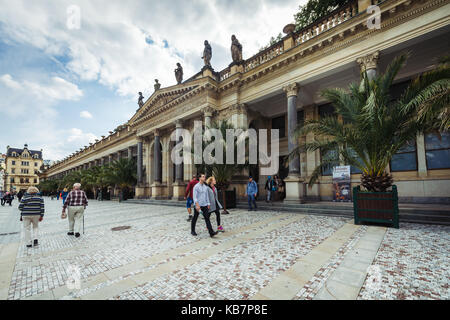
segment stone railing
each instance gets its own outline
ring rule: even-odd
[[[286,51],[284,47],[285,40],[292,36],[294,40],[294,47],[302,44],[310,40],[324,32],[333,28],[350,19],[358,14],[358,0],[352,0],[347,4],[338,8],[329,14],[306,27],[290,35],[286,36],[278,42],[248,59],[244,61],[244,72],[249,71],[262,64],[269,61],[282,54]],[[220,82],[230,77],[231,73],[230,67],[228,67],[220,72]],[[385,1],[373,1],[377,4]]]
[[[219,73],[219,77],[220,81],[226,80],[230,75],[230,69],[228,66],[227,68],[223,70]]]
[[[284,42],[282,41],[278,41],[280,42],[274,44],[268,48],[262,51],[249,59],[246,60],[244,64],[244,72],[246,72],[270,60],[283,53],[284,51]]]

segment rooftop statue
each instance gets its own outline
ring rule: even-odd
[[[238,63],[242,61],[242,46],[239,42],[235,35],[232,35],[231,40],[232,40],[231,51],[232,58],[233,62]]]
[[[154,87],[155,91],[159,90],[161,86],[161,85],[158,81],[158,79],[155,79],[155,82]]]
[[[211,67],[210,61],[212,57],[212,49],[210,45],[206,39],[204,42],[204,47],[203,56],[202,58],[204,61],[205,66]]]
[[[181,83],[183,79],[183,69],[180,63],[177,63],[177,67],[174,72],[175,72],[175,77],[177,81],[177,84],[181,84]]]
[[[138,103],[140,109],[144,104],[144,98],[141,91],[140,93],[139,91],[139,96]]]

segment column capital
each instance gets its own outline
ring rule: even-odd
[[[161,133],[160,130],[161,129],[155,129],[153,132],[153,133],[155,137],[159,137]]]
[[[211,108],[213,107],[208,106],[201,109],[201,110],[205,117],[212,117],[213,113],[214,113],[215,109]]]
[[[238,104],[232,104],[234,105],[230,106],[230,114],[243,114],[247,113],[248,106],[246,104],[240,103],[236,103]]]
[[[143,142],[144,141],[144,137],[142,136],[137,136],[137,142],[140,143],[138,142]]]
[[[183,120],[179,119],[178,119],[174,121],[174,124],[176,128],[182,128],[183,126]]]
[[[287,85],[283,87],[283,91],[286,93],[287,97],[296,96],[298,95],[298,90],[299,92],[300,87],[298,83],[294,82],[294,83]]]
[[[380,53],[381,52],[377,51],[362,57],[358,58],[356,61],[360,66],[361,73],[371,69],[376,69],[377,67],[379,57]]]

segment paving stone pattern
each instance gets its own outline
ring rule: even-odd
[[[14,219],[18,219],[17,203],[12,207],[0,207],[0,220],[3,226],[0,245],[5,246],[14,241],[20,241],[12,274],[0,274],[10,281],[7,299],[15,300],[27,298],[82,299],[98,293],[100,299],[247,299],[256,294],[341,228],[352,221],[348,218],[302,215],[296,213],[232,210],[230,215],[222,215],[222,223],[226,231],[211,239],[201,218],[197,222],[197,237],[191,236],[185,208],[91,200],[85,214],[85,233],[79,238],[67,235],[68,221],[60,219],[62,202],[45,198],[46,214],[40,226],[39,246],[31,248],[25,248],[23,231]],[[450,299],[449,277],[450,227],[401,223],[400,229],[388,229],[375,257],[367,270],[366,279],[357,299]],[[300,286],[294,299],[313,299],[345,257],[371,226],[359,226],[305,285]],[[68,279],[73,278],[74,268],[78,270],[83,289],[67,289],[64,294],[56,293],[62,288],[67,288]],[[114,231],[110,229],[122,226],[130,226],[127,230]],[[140,282],[134,280],[154,274]],[[215,228],[215,215],[210,218]],[[17,232],[12,238],[10,232]]]

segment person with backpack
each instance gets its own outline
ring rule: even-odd
[[[273,199],[272,195],[276,190],[276,183],[274,179],[270,176],[269,175],[265,185],[265,190],[267,190],[267,195],[266,202],[270,202],[274,200]]]
[[[252,210],[256,211],[257,210],[256,199],[258,191],[258,186],[256,182],[252,179],[252,176],[250,176],[249,179],[249,181],[246,188],[246,194],[248,198],[248,203],[249,207],[248,211],[252,211]],[[252,202],[254,206],[254,210],[252,207]]]

